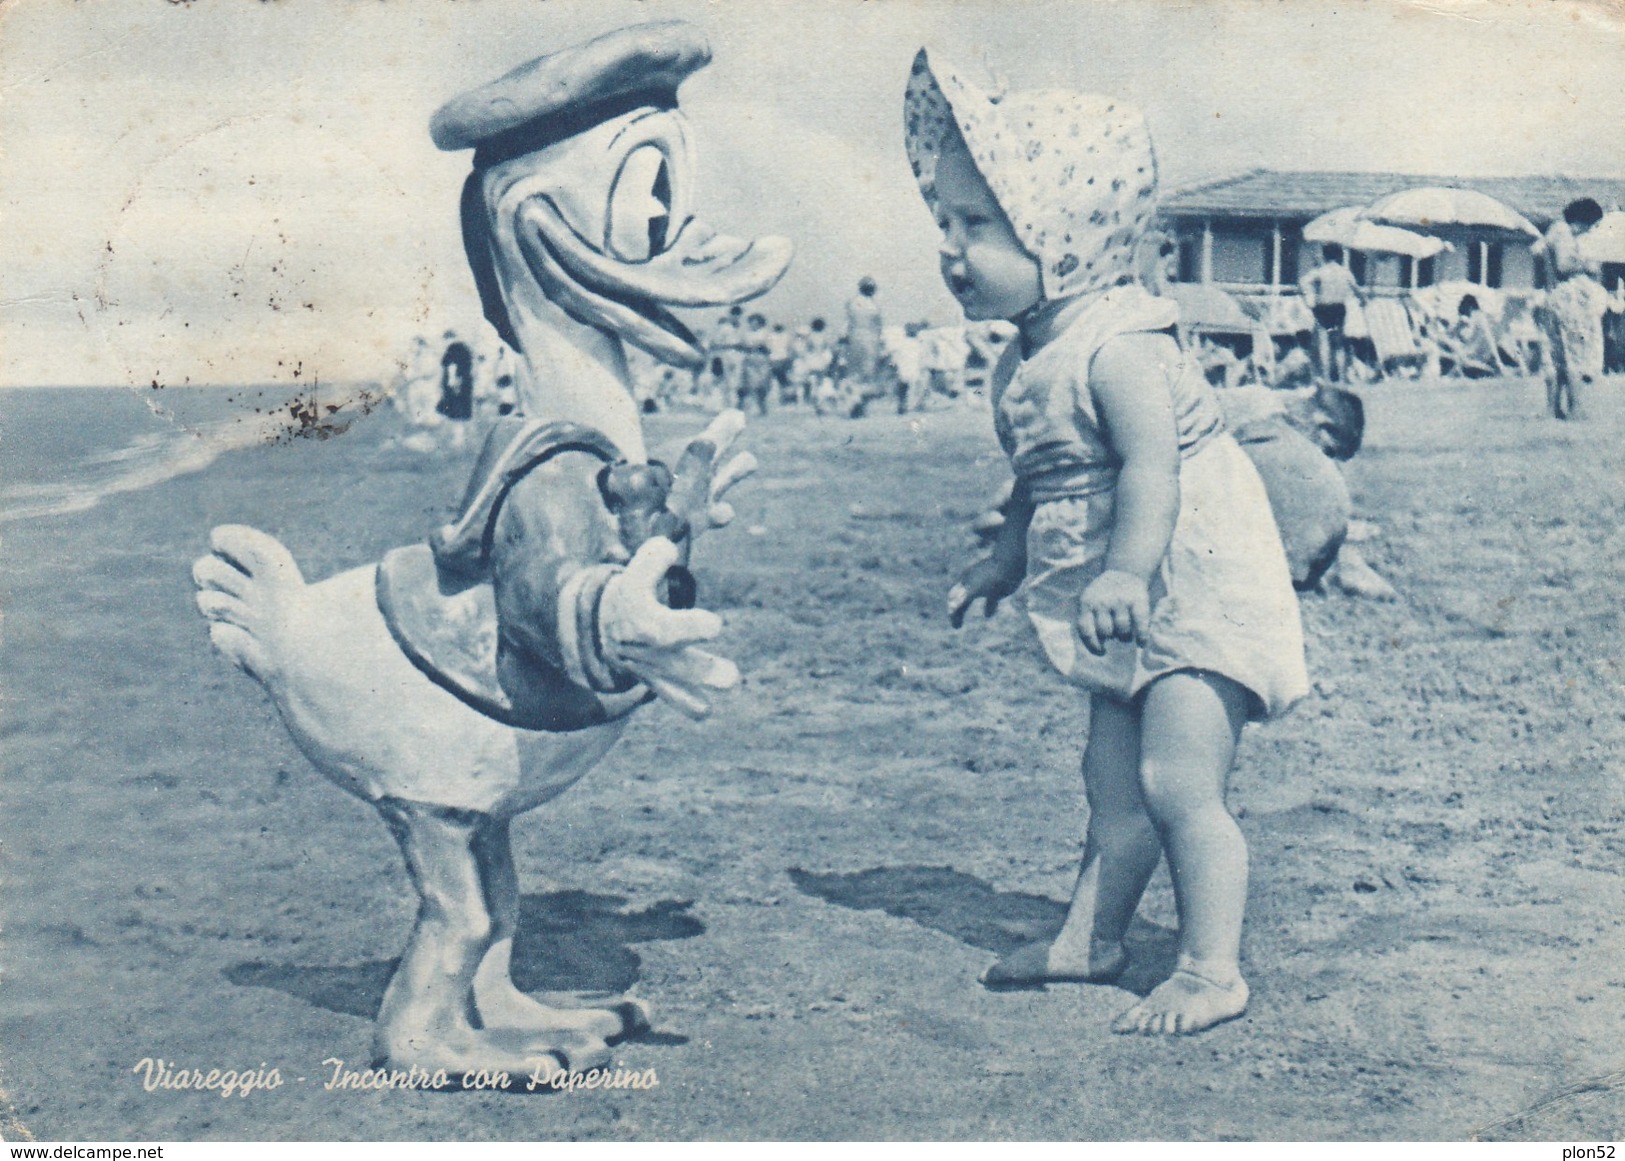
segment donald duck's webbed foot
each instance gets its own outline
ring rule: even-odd
[[[476,981],[476,1006],[482,1023],[487,1030],[542,1039],[562,1033],[596,1038],[608,1044],[616,1044],[647,1031],[651,1025],[649,1007],[641,1001],[621,996],[606,996],[599,1002],[568,994],[546,994],[541,1001],[518,989],[504,974],[487,982],[483,978]]]
[[[438,1024],[416,1028],[380,1024],[375,1044],[375,1060],[378,1067],[407,1071],[415,1068],[431,1073],[443,1069],[454,1086],[467,1074],[493,1077],[499,1073],[509,1074],[509,1089],[521,1085],[538,1072],[545,1077],[557,1069],[580,1072],[608,1065],[611,1055],[608,1045],[594,1036],[554,1031],[538,1038],[503,1030],[476,1029],[465,1022],[455,1029]]]

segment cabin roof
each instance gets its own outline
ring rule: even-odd
[[[1391,193],[1422,186],[1452,186],[1480,191],[1506,203],[1542,228],[1561,215],[1564,206],[1578,197],[1593,197],[1606,210],[1625,207],[1625,179],[1548,176],[1471,177],[1337,171],[1282,171],[1255,169],[1248,172],[1197,182],[1165,192],[1159,207],[1168,216],[1210,216],[1273,219],[1310,218],[1342,206],[1368,204]]]

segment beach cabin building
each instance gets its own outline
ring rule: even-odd
[[[1409,174],[1255,169],[1241,174],[1191,184],[1165,193],[1160,206],[1161,225],[1177,245],[1177,278],[1179,282],[1211,284],[1246,297],[1296,292],[1299,277],[1320,262],[1320,245],[1303,241],[1302,231],[1315,217],[1343,206],[1367,205],[1384,196],[1420,186],[1450,186],[1480,191],[1512,207],[1543,231],[1574,198],[1593,197],[1605,211],[1625,206],[1625,180],[1554,177],[1447,177]],[[1454,247],[1420,262],[1404,256],[1350,253],[1350,272],[1372,293],[1397,295],[1438,282],[1464,281],[1514,292],[1540,288],[1540,265],[1531,253],[1531,242],[1495,231],[1454,228],[1435,231]]]

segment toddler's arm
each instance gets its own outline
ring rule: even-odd
[[[1149,583],[1168,549],[1179,510],[1179,451],[1169,378],[1181,356],[1172,339],[1160,334],[1143,333],[1120,336],[1106,343],[1094,357],[1088,380],[1109,440],[1121,463],[1116,490],[1114,523],[1103,573],[1082,594],[1079,628],[1084,644],[1096,655],[1104,652],[1107,639],[1144,642],[1150,618]]]
[[[970,566],[948,595],[948,610],[952,627],[959,628],[969,607],[978,599],[984,599],[984,616],[992,617],[1001,601],[1015,592],[1025,577],[1026,565],[1026,535],[1033,513],[1033,504],[1023,484],[1018,480],[1000,510],[1004,518],[993,539],[990,552]]]

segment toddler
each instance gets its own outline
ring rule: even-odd
[[[1122,102],[1058,90],[994,98],[922,51],[914,62],[905,100],[907,149],[915,174],[942,231],[941,273],[969,320],[1008,320],[1019,329],[990,380],[996,432],[1016,476],[1014,497],[991,554],[971,567],[948,595],[954,625],[978,599],[988,615],[1020,587],[1047,659],[1092,698],[1083,772],[1090,815],[1081,871],[1063,928],[1053,940],[1020,947],[986,972],[988,985],[1111,981],[1126,967],[1125,932],[1159,859],[1168,856],[1179,915],[1178,970],[1114,1024],[1121,1033],[1190,1034],[1242,1014],[1249,1000],[1238,959],[1248,872],[1246,842],[1224,803],[1227,780],[1242,724],[1279,715],[1307,692],[1301,630],[1287,562],[1259,474],[1231,436],[1200,367],[1175,342],[1178,308],[1136,282],[1135,248],[1153,220],[1157,170],[1142,116]]]

